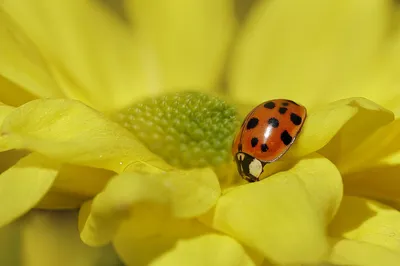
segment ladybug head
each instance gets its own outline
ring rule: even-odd
[[[238,169],[239,174],[241,175],[243,179],[247,180],[248,182],[252,182],[259,181],[259,178],[263,171],[263,167],[264,167],[266,163],[261,161],[257,159],[252,156],[242,152],[238,152],[235,157],[235,159]]]

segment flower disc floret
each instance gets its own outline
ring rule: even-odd
[[[239,124],[238,116],[235,108],[219,98],[198,92],[178,92],[144,100],[136,103],[118,112],[114,117],[115,120],[136,135],[150,150],[163,158],[169,163],[174,166],[182,168],[189,168],[209,166],[215,166],[230,160],[230,150],[233,137],[236,130]]]

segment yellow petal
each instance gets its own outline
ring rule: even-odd
[[[399,206],[400,200],[400,181],[399,177],[400,165],[400,118],[378,129],[365,140],[361,144],[340,160],[338,165],[344,174],[345,192],[349,195],[361,196],[381,200],[395,206]]]
[[[150,152],[128,131],[115,123],[110,121],[102,114],[77,101],[60,99],[46,100],[40,99],[28,103],[16,109],[5,119],[2,129],[4,137],[13,148],[35,150],[49,157],[70,163],[108,169],[118,172],[123,171],[129,164],[143,164],[147,167],[153,166],[161,168],[168,168],[166,163]]]
[[[307,1],[261,1],[251,11],[247,22],[244,26],[233,59],[233,65],[229,77],[233,95],[237,99],[255,104],[259,103],[259,99],[288,98],[310,106],[343,98],[357,96],[362,96],[383,104],[394,95],[399,94],[399,90],[394,88],[382,94],[381,85],[364,89],[364,81],[376,68],[377,62],[375,57],[387,35],[387,29],[392,24],[390,20],[392,3],[387,1],[330,0],[332,1],[305,0]],[[353,17],[357,13],[357,20]]]
[[[163,253],[173,250],[175,244],[185,239],[191,239],[212,232],[209,228],[192,219],[187,220],[175,219],[168,217],[157,209],[147,206],[147,208],[140,207],[138,211],[140,215],[136,215],[131,217],[121,224],[120,228],[114,239],[113,244],[119,256],[129,265],[148,265],[154,260],[163,255]]]
[[[83,243],[79,238],[79,233],[76,227],[77,214],[76,211],[65,211],[61,212],[47,211],[33,211],[21,220],[21,234],[20,232],[21,244],[20,253],[24,263],[23,265],[30,266],[52,266],[56,265],[63,266],[80,266],[97,265],[101,266],[122,265],[111,246],[96,248],[89,247]]]
[[[343,174],[345,170],[345,165],[350,162],[351,158],[346,157],[350,154],[365,140],[376,130],[394,120],[394,114],[390,111],[368,100],[361,98],[351,98],[334,102],[337,106],[344,104],[353,107],[357,112],[335,135],[325,147],[321,150],[319,152],[336,164]]]
[[[168,1],[128,1],[128,6],[134,24],[137,28],[139,37],[143,40],[146,53],[152,55],[147,62],[149,70],[158,86],[168,89],[175,88],[199,88],[203,90],[210,90],[219,85],[218,81],[227,56],[228,49],[234,30],[235,19],[234,14],[234,2],[227,0],[218,1],[208,0],[197,1],[172,0]]]
[[[367,91],[375,91],[375,96],[385,97],[390,96],[386,102],[385,100],[385,107],[393,111],[396,115],[396,117],[400,117],[400,92],[399,90],[400,76],[398,72],[400,68],[400,28],[395,27],[390,35],[392,36],[386,44],[384,49],[380,49],[379,60],[373,69],[372,68],[373,73],[364,78],[364,82],[361,86]],[[398,9],[394,4],[393,9],[395,13],[393,17],[393,23],[396,25],[400,22]],[[384,88],[384,90],[380,89]]]
[[[197,266],[212,265],[227,266],[236,265],[251,266],[256,265],[251,259],[240,244],[231,237],[215,234],[207,234],[191,239],[183,239],[177,242],[176,246],[173,249],[151,263],[148,265],[157,266],[190,265]]]
[[[340,209],[329,227],[329,234],[334,237],[343,238],[365,242],[388,248],[388,249],[396,251],[400,253],[400,243],[399,239],[400,235],[400,212],[385,205],[379,203],[375,201],[357,197],[345,196],[343,199]]]
[[[2,124],[5,119],[14,109],[14,107],[10,106],[0,103],[0,125]],[[1,136],[0,137],[0,152],[3,151],[9,150],[10,149],[8,143],[7,145],[7,141]],[[1,76],[0,78],[0,83],[1,81]],[[8,89],[10,89],[9,87]]]
[[[47,209],[65,209],[78,208],[85,201],[93,197],[103,190],[106,184],[115,173],[107,170],[95,168],[81,166],[64,164],[61,168],[58,175],[53,184],[51,189],[37,205],[36,208]]]
[[[301,157],[318,150],[325,146],[349,120],[356,115],[358,109],[345,104],[338,104],[335,102],[310,111],[305,121],[302,129],[299,135],[293,145],[288,152],[283,158]]]
[[[162,174],[145,175],[136,173],[125,173],[112,179],[103,192],[96,196],[91,207],[91,212],[82,231],[81,236],[84,242],[90,245],[102,245],[109,242],[114,236],[121,222],[135,209],[136,216],[141,216],[137,209],[144,204],[151,205],[155,205],[166,213],[170,211],[173,216],[182,218],[193,217],[205,213],[214,205],[220,194],[220,187],[216,176],[212,170],[206,168],[184,171],[175,171]]]
[[[7,115],[16,108],[13,107],[8,105],[1,102],[0,103],[0,123],[2,123]]]
[[[71,194],[56,192],[49,190],[47,194],[41,199],[35,207],[36,208],[46,210],[61,210],[74,209],[79,208],[83,202],[88,198],[86,197],[80,197],[74,194]]]
[[[29,101],[36,99],[36,97],[28,92],[23,88],[12,82],[1,75],[1,70],[0,73],[0,101],[8,105],[15,106],[19,106]]]
[[[0,252],[0,262],[4,265],[21,265],[21,259],[20,255],[19,250],[21,244],[20,237],[20,222],[16,221],[6,226],[2,226],[0,229],[0,243],[1,247]]]
[[[389,266],[396,266],[400,265],[400,253],[398,253],[380,246],[373,245],[368,243],[349,240],[339,240],[333,241],[333,249],[331,255],[330,253],[329,262],[335,265],[341,265],[364,266],[378,266],[382,265]]]
[[[53,1],[47,0],[41,0],[33,5],[29,0],[17,4],[13,1],[3,1],[3,7],[5,12],[10,15],[34,43],[42,53],[49,65],[50,70],[66,95],[70,98],[78,99],[99,109],[107,110],[119,104],[131,101],[133,97],[147,95],[147,85],[149,81],[143,66],[143,49],[140,43],[134,42],[136,38],[130,31],[130,26],[125,24],[113,11],[109,9],[99,1],[82,2],[77,0],[69,1],[57,4]]]
[[[357,146],[352,149],[339,159],[335,160],[342,173],[348,174],[354,172],[359,172],[365,169],[372,168],[375,166],[383,165],[392,166],[400,165],[400,119],[396,119],[390,123],[381,127],[366,138]]]
[[[4,81],[0,81],[0,100],[7,103],[16,105],[24,103],[37,97],[62,97],[63,94],[49,72],[47,64],[34,44],[18,27],[10,17],[0,10],[0,59],[0,74],[9,80],[8,82]],[[4,85],[8,85],[8,91]]]
[[[219,199],[214,210],[201,217],[201,221],[221,231],[233,236],[247,245],[259,251],[274,263],[284,264],[303,263],[318,263],[328,251],[328,244],[325,235],[325,227],[338,207],[342,195],[341,178],[335,166],[326,159],[319,156],[312,156],[301,161],[287,172],[280,172],[259,182],[243,185],[229,191]]]
[[[165,6],[162,1],[152,4],[145,4],[139,1],[133,5],[134,15],[130,16],[130,1],[125,2],[89,1],[73,0],[59,3],[49,0],[41,0],[33,4],[29,1],[17,3],[6,0],[3,4],[5,10],[19,25],[38,47],[50,64],[51,71],[64,92],[70,98],[78,99],[103,111],[120,108],[139,98],[168,90],[186,89],[190,87],[211,88],[216,82],[224,63],[229,41],[232,35],[234,21],[231,1],[225,0],[218,4],[211,0],[187,3],[186,1],[170,1]]]
[[[8,151],[0,152],[0,173],[2,173],[8,169],[13,166],[22,158],[29,154],[29,152],[24,150],[6,150]]]
[[[91,208],[93,201],[94,200],[90,200],[86,201],[81,205],[79,209],[78,220],[78,226],[79,232],[83,232],[82,231],[88,218],[90,214]]]
[[[139,216],[133,216],[127,220],[121,225],[120,229],[113,242],[114,247],[124,262],[130,265],[235,265],[259,265],[263,258],[253,251],[246,249],[230,237],[217,234],[197,221],[192,219],[186,220],[181,219],[167,218],[152,210],[143,213]],[[152,224],[153,231],[143,235],[143,230],[149,229],[149,224]]]
[[[36,205],[36,204],[46,193],[50,188],[57,175],[60,165],[39,154],[33,153],[20,160],[17,164],[7,170],[0,175],[0,200],[2,203],[2,207],[0,210],[0,226],[7,224],[13,220],[24,214]]]
[[[343,187],[341,175],[335,165],[334,165],[327,159],[317,154],[313,154],[298,162],[293,168],[288,170],[288,173],[295,175],[303,182],[303,184],[310,195],[309,197],[317,211],[322,217],[322,221],[327,225],[335,215],[340,206],[343,194]]]
[[[300,157],[323,148],[321,152],[330,159],[337,163],[337,162],[358,145],[370,134],[381,126],[386,124],[394,119],[393,113],[366,99],[362,98],[350,98],[333,102],[329,104],[316,108],[311,109],[308,116],[305,121],[303,128],[292,147],[282,159],[296,157]]]

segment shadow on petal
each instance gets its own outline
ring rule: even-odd
[[[381,164],[376,166],[365,168],[361,171],[352,173],[345,175],[343,179],[345,192],[346,195],[365,197],[385,202],[389,204],[394,204],[400,207],[400,180],[399,176],[400,170],[400,165],[385,165]]]
[[[79,233],[76,226],[77,215],[77,211],[41,211],[35,210],[24,216],[20,223],[21,235],[21,253],[24,265],[32,265],[51,266],[55,265],[64,266],[86,266],[90,265],[103,266],[111,266],[123,265],[111,245],[98,248],[89,247],[82,242],[79,237]]]
[[[151,208],[149,212],[141,208],[140,216],[127,220],[122,224],[118,233],[115,237],[113,243],[117,251],[124,261],[130,262],[130,265],[149,265],[149,263],[175,247],[178,241],[197,237],[203,234],[211,233],[212,230],[194,220],[179,220],[170,218],[158,210]]]
[[[0,101],[11,106],[19,106],[26,103],[27,102],[37,99],[37,97],[36,97],[28,92],[27,92],[21,87],[16,84],[15,84],[4,77],[0,75]]]
[[[63,164],[56,179],[55,180],[49,192],[41,200],[36,207],[42,209],[68,209],[77,208],[85,201],[93,197],[103,190],[109,180],[116,173],[104,169],[82,166],[66,164]]]
[[[400,235],[400,212],[397,210],[373,200],[357,197],[347,196],[343,198],[342,204],[337,214],[328,229],[330,236],[339,238],[343,238],[360,241],[380,246],[398,252],[400,255],[400,243],[399,239]]]
[[[2,265],[22,265],[22,257],[20,253],[21,252],[20,248],[21,244],[21,233],[20,235],[21,224],[18,220],[8,225],[0,227],[0,247],[1,245],[0,254],[0,261]]]
[[[30,154],[30,152],[25,150],[16,150],[12,149],[14,150],[9,150],[1,152],[0,153],[0,173],[1,173],[5,171],[14,165],[21,159],[29,154]]]
[[[350,232],[355,231],[366,221],[374,217],[378,214],[376,210],[374,210],[368,205],[366,200],[364,201],[355,197],[349,196],[344,196],[340,207],[338,212],[335,217],[332,221],[328,228],[330,236],[335,237],[345,237]]]

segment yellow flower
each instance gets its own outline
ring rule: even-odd
[[[0,25],[2,60],[0,64],[0,98],[6,105],[0,105],[2,173],[0,177],[2,208],[0,212],[0,225],[5,225],[33,208],[80,208],[79,223],[82,241],[91,246],[100,246],[111,242],[122,260],[129,265],[217,265],[319,264],[326,261],[337,264],[366,265],[399,265],[400,249],[397,239],[400,215],[397,210],[372,200],[380,200],[398,207],[397,185],[399,124],[392,112],[399,113],[398,74],[399,41],[397,35],[386,42],[389,14],[396,12],[388,2],[376,1],[365,3],[351,1],[320,3],[314,0],[291,3],[279,0],[254,3],[239,26],[235,25],[234,1],[205,1],[189,2],[181,0],[163,2],[124,1],[125,8],[108,1],[89,2],[73,0],[62,4],[43,0],[40,5],[5,0],[1,5]],[[253,184],[240,183],[235,169],[231,164],[224,168],[176,169],[152,152],[129,131],[109,120],[107,115],[140,100],[146,96],[154,97],[165,92],[201,88],[203,92],[224,94],[218,83],[227,55],[232,55],[227,73],[227,97],[246,107],[271,98],[290,98],[308,106],[309,114],[300,137],[283,160],[265,168],[270,177]],[[229,53],[228,45],[235,43],[233,52]],[[382,175],[387,182],[379,182]]]

